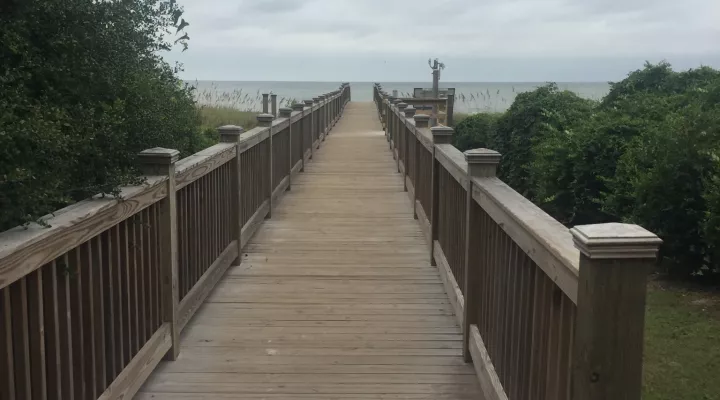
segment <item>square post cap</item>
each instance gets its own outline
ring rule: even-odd
[[[454,134],[454,129],[443,125],[439,125],[430,128],[432,133],[433,143],[440,144],[447,144],[451,143],[453,134]]]
[[[292,105],[292,110],[297,111],[303,111],[305,105],[301,103],[296,103]]]
[[[292,108],[284,107],[283,107],[279,109],[280,117],[287,118],[289,118],[290,117],[293,110]]]
[[[273,100],[277,98],[277,94],[274,94],[274,93],[270,95]]]
[[[392,100],[392,104],[395,105],[399,104],[403,101],[398,98],[394,98],[396,99]]]
[[[476,164],[495,165],[499,164],[501,158],[501,154],[496,151],[484,148],[474,149],[468,150],[463,153],[466,161],[469,164]]]
[[[312,106],[312,105],[314,102],[314,100],[304,100],[305,105],[308,106]]]
[[[274,116],[271,114],[259,114],[257,117],[258,125],[262,127],[269,127],[274,119]]]
[[[620,223],[606,223],[602,224],[580,225],[570,229],[575,247],[579,249],[582,254],[591,259],[655,259],[662,240],[654,234],[637,225]]]
[[[231,125],[225,125],[217,128],[217,130],[220,136],[220,141],[224,143],[230,143],[237,142],[244,130],[241,126]]]
[[[396,97],[391,95],[387,96],[388,99],[391,103],[395,101],[396,99]]]
[[[430,116],[423,114],[415,114],[413,117],[415,121],[415,126],[419,128],[427,128],[429,125]]]
[[[495,151],[483,148],[472,149],[463,153],[468,166],[468,175],[472,177],[495,177],[496,175],[497,167],[501,158],[501,154]]]
[[[175,163],[179,158],[179,151],[175,149],[169,149],[160,147],[156,147],[141,151],[138,155],[140,162],[145,165],[170,165]]]
[[[320,100],[324,100],[326,97],[326,95],[322,94],[324,95],[319,95],[318,97]]]
[[[407,106],[403,111],[405,115],[406,118],[411,118],[415,115],[416,111],[416,109],[412,106]]]
[[[321,98],[319,97],[314,97],[313,100],[315,103],[319,103],[321,100]]]
[[[397,105],[398,109],[402,111],[403,110],[405,110],[408,106],[408,104],[403,102],[398,102]]]

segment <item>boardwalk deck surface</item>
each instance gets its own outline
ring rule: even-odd
[[[306,168],[245,249],[242,264],[231,268],[183,332],[180,359],[162,363],[135,398],[146,400],[235,399],[480,399],[475,370],[462,361],[460,330],[436,268],[429,265],[427,247],[387,145],[372,103],[349,103],[342,118]]]

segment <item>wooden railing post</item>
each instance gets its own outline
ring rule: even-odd
[[[293,164],[292,160],[293,148],[293,141],[292,137],[294,128],[294,124],[291,123],[290,119],[292,112],[292,108],[283,107],[279,110],[281,118],[287,118],[289,123],[288,130],[288,144],[289,150],[288,154],[289,160],[289,165],[287,173],[288,175],[288,185],[286,190],[291,190],[292,182],[292,172]]]
[[[405,177],[409,176],[409,165],[408,167],[409,160],[409,156],[410,148],[409,143],[410,139],[409,136],[415,133],[402,128],[401,132],[404,135],[402,140],[403,152],[403,157],[405,169],[404,173]],[[430,116],[423,114],[415,114],[413,118],[415,122],[415,126],[418,128],[429,128]],[[404,181],[404,190],[407,191],[407,187]],[[412,183],[415,185],[417,183]]]
[[[647,275],[656,259],[658,248],[662,241],[654,234],[637,225],[614,223],[577,226],[571,229],[574,243],[581,253],[580,257],[573,357],[572,399],[585,400],[615,399],[620,400],[637,400],[641,399],[644,324]]]
[[[158,203],[160,212],[159,221],[160,238],[161,242],[159,271],[161,276],[161,298],[163,322],[170,325],[171,346],[165,356],[166,360],[176,360],[180,352],[178,318],[179,293],[178,278],[178,241],[175,182],[175,164],[179,157],[179,151],[173,149],[153,148],[140,152],[138,158],[143,174],[151,176],[167,176],[167,195]]]
[[[412,106],[407,106],[403,111],[404,115],[406,119],[413,118],[413,120],[416,113],[416,109]],[[399,161],[400,158],[398,153],[398,155],[396,158],[397,164],[397,168],[398,172],[400,172]],[[393,139],[396,146],[397,148],[397,145],[398,139],[397,134]]]
[[[267,166],[269,173],[269,181],[268,190],[266,194],[268,201],[268,212],[266,216],[267,219],[271,218],[272,214],[272,203],[273,181],[273,151],[272,144],[273,134],[272,123],[274,119],[274,116],[270,114],[261,114],[257,116],[258,126],[263,127],[268,127],[268,139]]]
[[[327,122],[326,118],[327,108],[326,95],[320,95],[318,96],[320,103],[319,115],[320,123],[321,130],[319,136],[321,141],[325,141],[325,137],[327,134]]]
[[[304,160],[304,153],[305,149],[304,138],[305,133],[304,132],[305,127],[304,126],[304,105],[301,103],[295,103],[292,107],[292,111],[297,111],[301,113],[301,117],[300,118],[293,128],[293,132],[296,136],[296,140],[299,140],[301,152],[300,156],[301,166],[300,172],[304,172],[305,161]]]
[[[451,127],[454,126],[454,94],[449,94],[447,95],[446,106],[446,125]]]
[[[313,146],[315,141],[316,136],[318,143],[316,149],[319,149],[320,145],[320,138],[322,126],[321,127],[320,110],[320,105],[321,99],[318,97],[313,97],[313,102],[314,102],[312,115],[313,115],[314,126],[313,135]]]
[[[472,195],[473,189],[473,178],[482,178],[495,177],[497,168],[501,158],[500,153],[487,149],[482,148],[465,151],[464,155],[468,168],[468,179],[466,207],[465,244],[464,284],[463,291],[464,298],[463,321],[463,357],[466,362],[472,361],[469,349],[470,326],[477,323],[479,297],[477,291],[480,284],[479,264],[480,260],[476,258],[477,252],[471,250],[473,246],[478,246],[481,242],[479,227],[473,227],[472,223],[477,217],[475,213],[477,208],[473,206],[474,200]]]
[[[231,214],[232,222],[231,226],[232,232],[232,237],[237,241],[238,253],[240,253],[241,242],[241,234],[243,225],[241,211],[241,198],[240,193],[241,187],[241,165],[240,160],[241,153],[238,145],[240,140],[241,134],[245,131],[242,127],[234,125],[225,125],[217,129],[220,136],[220,142],[227,143],[236,143],[236,156],[232,162],[231,193],[232,199],[230,199],[231,205]],[[239,265],[241,260],[239,255],[232,263],[232,265]]]
[[[439,237],[438,225],[439,217],[438,213],[439,193],[439,172],[440,166],[436,156],[436,149],[435,145],[440,144],[451,144],[454,131],[452,128],[444,126],[436,126],[431,128],[433,143],[432,175],[431,180],[431,193],[430,222],[431,238],[429,245],[430,259],[431,265],[435,266],[436,262],[434,256],[434,243]]]
[[[305,107],[309,107],[309,112],[305,118],[309,118],[309,126],[310,134],[309,132],[310,140],[309,146],[310,151],[310,155],[309,159],[313,159],[314,149],[313,145],[314,141],[313,133],[315,128],[314,123],[313,105],[314,101],[312,100],[304,100]],[[303,158],[304,156],[304,149],[303,151]]]
[[[262,112],[265,114],[269,113],[269,94],[265,93],[263,94],[262,95]]]
[[[277,110],[278,112],[277,105],[277,95],[275,94],[271,94],[271,113],[276,119],[278,116]]]

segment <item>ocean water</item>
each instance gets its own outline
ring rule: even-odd
[[[278,97],[279,107],[288,106],[297,101],[301,101],[337,89],[341,82],[279,82],[225,81],[194,81],[189,83],[197,88],[196,97],[201,104],[229,106],[245,110],[260,110],[262,103],[262,93],[275,93]],[[506,110],[512,103],[518,93],[532,90],[544,84],[543,82],[441,82],[440,88],[455,88],[456,98],[454,111],[464,113],[487,112],[497,112]],[[608,82],[557,82],[559,88],[572,91],[585,98],[599,100],[609,92]],[[427,88],[432,86],[430,82],[380,82],[386,91],[398,90],[399,95],[411,96],[414,88]],[[352,101],[372,101],[372,82],[351,82]]]

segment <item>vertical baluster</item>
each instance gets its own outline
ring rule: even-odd
[[[80,290],[82,297],[83,304],[82,315],[82,327],[84,333],[83,348],[84,357],[83,361],[85,370],[84,383],[87,398],[94,399],[100,394],[95,393],[95,384],[97,381],[97,369],[95,365],[95,333],[96,329],[95,322],[95,300],[93,294],[93,287],[96,283],[95,275],[93,269],[93,257],[92,240],[80,245],[78,254],[79,258],[78,267],[81,271],[79,278]]]
[[[70,250],[68,259],[69,263],[70,285],[70,300],[72,319],[72,337],[73,361],[75,394],[81,399],[85,399],[89,398],[86,388],[85,382],[86,378],[85,359],[85,333],[83,315],[83,310],[86,306],[82,290],[82,276],[85,272],[82,267],[80,253],[78,249]]]
[[[28,275],[25,279],[27,280],[27,299],[29,326],[29,332],[30,368],[31,376],[29,377],[32,384],[32,398],[35,400],[47,400],[46,352],[45,337],[44,314],[43,287],[43,274],[44,266]]]
[[[47,370],[46,374],[47,384],[47,393],[52,394],[52,398],[62,399],[62,362],[60,345],[60,318],[58,310],[57,267],[55,260],[53,262],[44,267],[42,275],[44,329],[45,337],[45,351]],[[2,383],[2,379],[3,371],[0,367],[0,383]],[[2,355],[0,355],[0,360],[3,360]]]
[[[11,400],[16,400],[15,379],[15,369],[12,338],[13,325],[12,320],[13,315],[12,311],[9,287],[0,289],[0,398]]]

